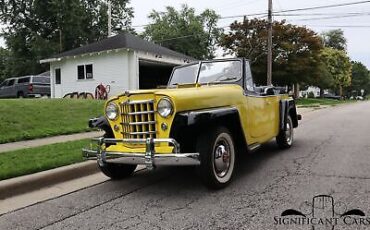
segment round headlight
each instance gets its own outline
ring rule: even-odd
[[[107,118],[111,120],[115,120],[117,118],[118,114],[118,107],[115,103],[111,102],[107,105],[107,106],[105,110]]]
[[[168,98],[163,98],[159,100],[157,107],[158,112],[161,116],[165,118],[172,114],[173,110],[173,106],[171,102]]]

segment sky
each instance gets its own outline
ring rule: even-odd
[[[351,59],[355,61],[360,61],[370,69],[370,1],[369,3],[325,9],[294,12],[284,14],[299,14],[299,16],[275,16],[274,19],[279,20],[286,19],[288,23],[300,25],[304,25],[318,33],[329,30],[338,28],[342,29],[347,40],[347,51]],[[267,12],[268,0],[156,0],[131,0],[130,4],[134,9],[134,18],[132,24],[138,32],[142,32],[144,28],[139,26],[152,22],[147,17],[152,10],[160,11],[164,11],[166,6],[172,6],[179,9],[182,4],[185,4],[196,9],[197,13],[199,13],[206,9],[213,9],[222,17],[240,15],[244,15]],[[362,1],[360,0],[294,0],[273,0],[273,10],[278,11],[327,5]],[[217,25],[221,27],[227,26],[235,20],[242,20],[242,16],[229,19],[221,19]],[[0,46],[4,46],[4,42],[0,40]],[[353,17],[352,13],[357,15]]]
[[[285,13],[286,14],[300,14],[300,16],[284,16],[274,17],[275,20],[279,20],[286,19],[288,23],[300,25],[304,25],[318,33],[333,29],[342,29],[347,40],[347,51],[351,59],[355,61],[360,61],[370,69],[370,2],[365,4],[324,9]],[[131,5],[134,9],[135,18],[133,20],[133,26],[143,25],[151,23],[147,16],[153,9],[157,11],[164,11],[166,6],[172,6],[179,9],[181,5],[185,3],[189,6],[195,8],[198,14],[206,9],[213,9],[222,17],[240,15],[245,15],[263,12],[267,12],[268,4],[268,0],[159,0],[155,1],[141,0],[131,0]],[[354,2],[357,2],[361,0],[294,0],[273,0],[273,11],[279,11],[293,9]],[[235,20],[242,20],[242,16],[230,19],[223,19],[219,21],[218,26],[223,27],[228,25]],[[139,32],[143,31],[143,27],[134,27]],[[352,13],[363,14],[350,17],[348,15]],[[337,17],[329,19],[327,17]],[[306,15],[308,14],[317,14],[315,15]],[[359,26],[368,26],[366,27],[357,27]],[[337,16],[343,16],[339,18]]]

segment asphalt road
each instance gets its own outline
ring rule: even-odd
[[[277,219],[285,209],[295,209],[309,216],[313,216],[312,209],[318,215],[328,218],[330,205],[322,206],[312,206],[313,196],[324,194],[332,196],[334,200],[335,217],[351,209],[360,209],[370,218],[370,102],[361,102],[313,112],[306,115],[295,133],[295,143],[291,149],[282,151],[272,141],[253,153],[247,155],[241,159],[233,183],[228,187],[219,191],[210,191],[201,184],[191,168],[160,168],[153,172],[141,171],[137,173],[130,179],[117,182],[109,181],[46,201],[0,216],[0,229],[171,229],[311,229],[311,225],[289,225],[277,224]],[[365,219],[356,225],[349,218],[346,225],[342,224],[334,229],[370,229]],[[314,229],[332,229],[317,225]],[[323,203],[331,204],[328,197]]]

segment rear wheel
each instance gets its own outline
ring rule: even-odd
[[[99,167],[102,172],[107,176],[114,180],[117,180],[121,179],[126,178],[132,175],[135,170],[137,166],[138,165],[131,165],[119,164],[109,163],[105,163],[102,165],[98,164]]]
[[[198,171],[202,180],[207,187],[214,189],[219,189],[224,187],[228,185],[232,178],[234,172],[235,160],[236,155],[234,142],[229,130],[223,127],[219,127],[210,132],[201,134],[198,138],[196,148],[200,155],[201,164]]]
[[[282,149],[290,148],[291,147],[293,143],[294,135],[293,123],[291,118],[289,114],[286,119],[286,122],[284,130],[280,130],[280,132],[278,136],[276,137],[276,141],[279,147]]]
[[[20,91],[20,92],[17,93],[17,98],[24,98],[24,93]]]

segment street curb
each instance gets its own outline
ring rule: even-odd
[[[26,193],[59,183],[75,179],[89,175],[99,172],[96,161],[89,161],[87,162],[79,163],[61,167],[29,175],[8,179],[0,182],[0,201],[10,197]]]

